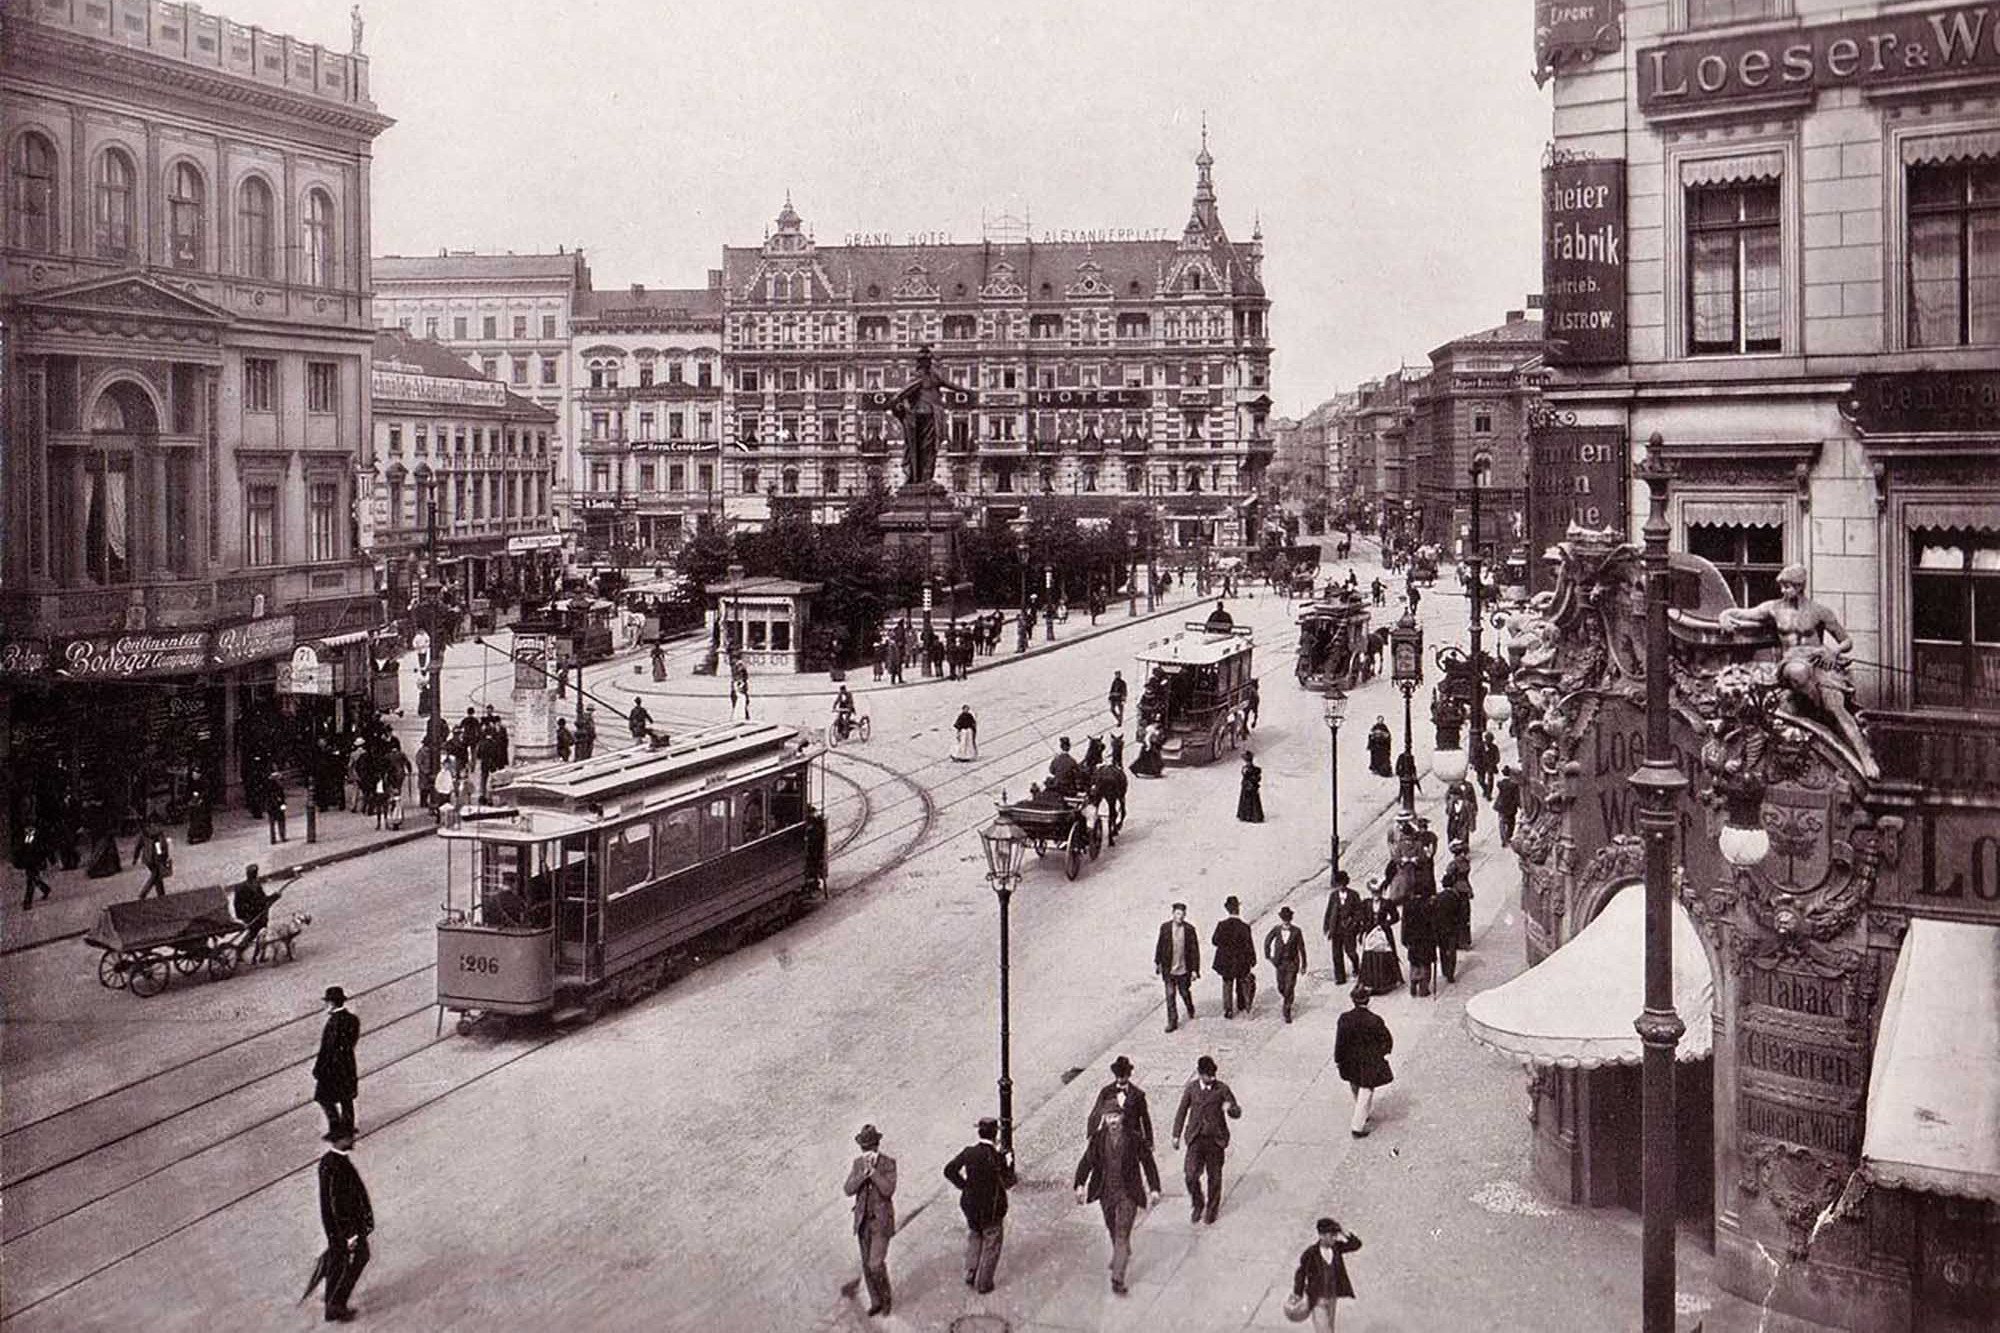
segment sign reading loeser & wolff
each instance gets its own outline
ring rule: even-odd
[[[1557,162],[1543,170],[1543,264],[1544,330],[1549,342],[1547,360],[1554,365],[1618,364],[1627,360],[1625,161],[1618,159]]]
[[[1683,40],[1639,51],[1639,103],[1643,114],[1662,115],[1718,103],[1812,93],[1822,88],[1885,85],[2000,74],[2000,4],[1976,4],[1928,10],[1893,11],[1868,18],[1806,28],[1788,28]]]

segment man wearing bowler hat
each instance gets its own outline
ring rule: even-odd
[[[893,1196],[896,1184],[896,1161],[878,1150],[882,1135],[872,1124],[865,1124],[854,1137],[861,1151],[852,1164],[842,1191],[853,1198],[854,1227],[860,1253],[863,1277],[870,1294],[869,1316],[890,1314],[893,1295],[886,1262],[889,1243],[895,1231]],[[855,1287],[851,1282],[842,1290],[851,1295]]]
[[[329,1009],[313,1071],[315,1086],[314,1099],[322,1108],[328,1119],[327,1142],[344,1129],[351,1136],[355,1127],[354,1099],[358,1091],[358,1074],[355,1051],[360,1033],[359,1018],[346,1010],[346,995],[340,986],[326,988],[323,998]]]
[[[1152,1150],[1154,1143],[1154,1130],[1145,1090],[1132,1082],[1133,1064],[1127,1056],[1121,1054],[1109,1065],[1113,1080],[1100,1089],[1087,1120],[1087,1134],[1094,1135],[1107,1111],[1114,1109],[1121,1111],[1126,1128],[1136,1134],[1147,1149]]]
[[[996,1147],[999,1120],[983,1116],[976,1124],[977,1142],[964,1149],[943,1168],[944,1177],[960,1191],[960,1204],[968,1226],[965,1256],[965,1283],[981,1293],[991,1292],[1004,1236],[1004,1222],[1008,1207],[1008,1191],[1017,1181],[1011,1152]]]
[[[364,1183],[349,1157],[356,1138],[351,1127],[343,1126],[327,1135],[330,1146],[318,1163],[319,1205],[327,1249],[323,1258],[325,1283],[325,1319],[329,1322],[348,1322],[355,1316],[347,1302],[370,1257],[368,1241],[374,1222],[371,1203]]]

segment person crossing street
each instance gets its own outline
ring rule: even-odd
[[[319,1207],[326,1247],[322,1260],[325,1284],[325,1321],[346,1323],[356,1317],[348,1301],[370,1258],[369,1238],[375,1222],[367,1189],[350,1157],[356,1139],[352,1126],[344,1126],[328,1136],[329,1146],[318,1163]]]
[[[895,1232],[894,1197],[897,1167],[895,1159],[879,1151],[882,1135],[872,1124],[865,1124],[854,1138],[862,1152],[855,1158],[843,1186],[844,1194],[853,1198],[852,1216],[859,1249],[863,1277],[872,1300],[866,1312],[871,1316],[891,1313],[892,1291],[887,1264],[888,1246]],[[856,1285],[850,1282],[842,1291],[851,1296]]]
[[[1000,1122],[985,1116],[976,1123],[977,1142],[964,1149],[942,1168],[944,1176],[960,1193],[960,1208],[966,1220],[965,1284],[981,1293],[992,1292],[1004,1237],[1004,1223],[1008,1208],[1008,1190],[1017,1183],[1012,1154],[995,1146]]]
[[[1173,1123],[1173,1146],[1178,1149],[1185,1140],[1184,1178],[1191,1203],[1191,1222],[1212,1225],[1218,1216],[1225,1156],[1230,1137],[1227,1120],[1241,1117],[1242,1109],[1229,1085],[1217,1078],[1218,1066],[1210,1055],[1198,1058],[1196,1076],[1187,1083]]]
[[[1263,954],[1275,969],[1277,988],[1281,996],[1283,1020],[1287,1023],[1293,1022],[1296,983],[1299,975],[1307,966],[1304,933],[1293,924],[1293,909],[1285,905],[1279,910],[1280,924],[1268,931],[1263,942]]]
[[[1156,972],[1164,981],[1167,1003],[1167,1033],[1173,1033],[1179,1025],[1177,1003],[1184,1004],[1190,1021],[1196,1016],[1192,988],[1193,982],[1200,974],[1199,940],[1195,929],[1186,919],[1186,903],[1172,903],[1170,919],[1159,927],[1154,960]]]
[[[1110,1285],[1116,1295],[1127,1295],[1126,1277],[1131,1253],[1131,1233],[1138,1211],[1158,1202],[1161,1195],[1160,1176],[1151,1146],[1127,1124],[1125,1113],[1114,1105],[1104,1109],[1099,1125],[1091,1134],[1075,1171],[1073,1181],[1078,1204],[1099,1203],[1111,1242]]]
[[[1108,706],[1116,725],[1122,728],[1125,716],[1125,712],[1128,695],[1128,686],[1120,671],[1115,670],[1108,692]]]
[[[1211,941],[1214,951],[1212,957],[1213,968],[1222,981],[1225,1019],[1234,1018],[1239,1008],[1248,1017],[1254,1000],[1256,951],[1249,924],[1241,919],[1239,898],[1231,894],[1224,902],[1225,916],[1215,927]]]

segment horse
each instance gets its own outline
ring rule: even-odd
[[[1114,845],[1125,818],[1128,781],[1124,768],[1113,764],[1101,764],[1089,769],[1087,790],[1089,803],[1102,803],[1107,813],[1107,845]]]

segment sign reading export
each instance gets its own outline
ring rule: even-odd
[[[1639,103],[1648,116],[1711,104],[1838,87],[1863,87],[1962,77],[1969,73],[2000,73],[2000,5],[1982,4],[1912,12],[1893,12],[1842,23],[1686,40],[1639,51]]]
[[[1543,170],[1543,265],[1544,329],[1550,345],[1546,357],[1552,365],[1616,364],[1625,361],[1627,352],[1625,163],[1622,159],[1559,162]]]
[[[1623,0],[1537,0],[1535,18],[1535,79],[1539,87],[1561,68],[1585,66],[1599,55],[1615,53],[1621,43]]]

